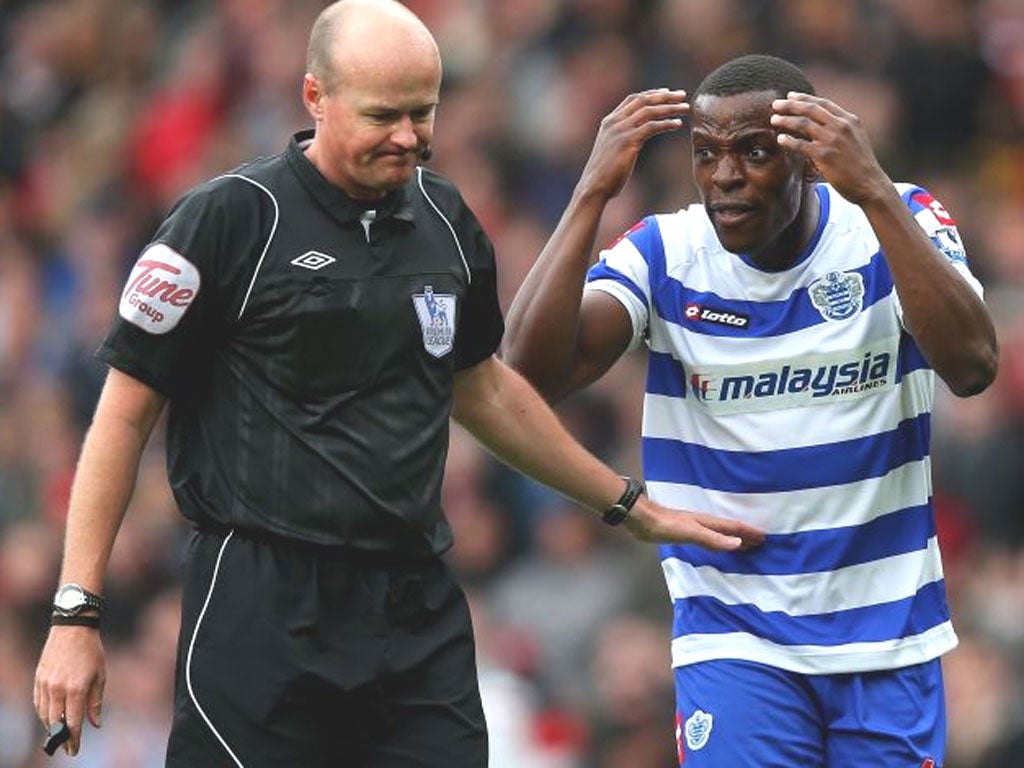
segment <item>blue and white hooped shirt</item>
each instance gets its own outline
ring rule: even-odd
[[[642,434],[643,469],[651,498],[665,505],[745,520],[768,532],[764,546],[744,553],[713,553],[693,545],[665,545],[659,550],[674,610],[672,653],[674,666],[721,658],[745,659],[803,673],[843,673],[895,668],[934,659],[958,643],[950,621],[933,515],[929,447],[935,376],[902,323],[902,312],[887,263],[863,211],[820,183],[821,221],[806,251],[791,269],[770,274],[722,248],[702,205],[643,219],[603,253],[589,273],[587,290],[601,290],[620,300],[633,321],[633,346],[646,342],[650,349]],[[927,191],[911,185],[896,185],[921,227],[980,296],[982,287],[971,274],[955,223]]]

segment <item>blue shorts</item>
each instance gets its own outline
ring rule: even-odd
[[[936,660],[896,670],[853,674],[817,675],[800,674],[747,661],[727,660],[703,662],[675,669],[677,738],[680,765],[686,768],[861,768],[865,766],[885,766],[889,768],[940,768],[945,752],[945,704],[940,661]]]

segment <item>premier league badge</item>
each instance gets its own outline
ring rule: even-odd
[[[427,352],[438,359],[452,350],[455,330],[456,308],[456,296],[448,294],[435,294],[432,287],[427,285],[422,294],[415,294],[411,297],[422,329],[424,346]]]
[[[863,278],[859,273],[831,271],[811,284],[809,291],[810,299],[823,318],[830,321],[842,321],[854,316],[862,309],[864,292]]]

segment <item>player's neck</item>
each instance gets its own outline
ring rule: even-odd
[[[799,211],[793,222],[772,241],[762,248],[749,254],[749,259],[760,269],[767,272],[778,272],[787,270],[803,258],[818,229],[821,205],[814,185],[809,185],[804,191]]]

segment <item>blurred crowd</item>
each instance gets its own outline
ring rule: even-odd
[[[861,116],[891,177],[926,186],[956,217],[1000,334],[1000,371],[996,383],[982,396],[960,401],[940,390],[933,425],[934,496],[959,647],[946,658],[950,741],[946,768],[1024,766],[1024,1],[999,0],[409,0],[438,38],[446,70],[431,165],[457,182],[496,244],[504,308],[538,254],[573,189],[601,118],[632,90],[662,86],[693,89],[706,72],[735,55],[755,51],[782,55],[804,67],[819,91]],[[169,207],[184,189],[253,157],[280,152],[291,132],[309,125],[299,95],[308,29],[324,3],[316,0],[0,0],[0,768],[73,764],[41,753],[42,730],[32,711],[32,677],[56,583],[66,505],[77,453],[105,373],[91,355],[105,333],[127,270]],[[456,428],[443,498],[457,538],[449,557],[471,596],[494,768],[664,768],[674,764],[674,715],[668,650],[670,606],[655,552],[503,467]],[[87,729],[77,765],[87,768],[161,767],[169,723],[178,609],[178,566],[186,531],[167,486],[160,431],[149,445],[109,570],[104,637],[109,672],[102,730]],[[619,363],[600,384],[559,406],[560,416],[590,448],[624,473],[639,473],[638,435],[645,360],[638,352]],[[606,243],[646,212],[675,210],[696,200],[685,132],[652,140],[627,188],[609,209],[598,241]]]

